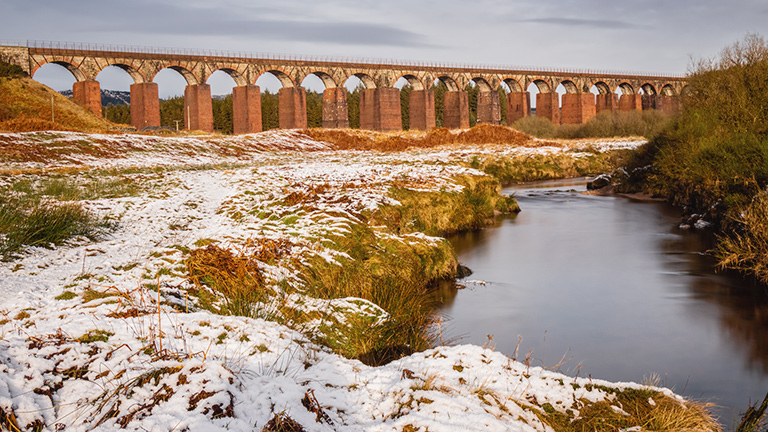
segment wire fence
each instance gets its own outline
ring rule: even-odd
[[[481,71],[491,73],[511,73],[570,75],[638,77],[649,78],[684,79],[686,75],[613,70],[584,69],[580,68],[555,68],[494,64],[486,64],[451,62],[402,60],[398,59],[357,57],[305,55],[221,50],[178,48],[132,45],[101,44],[36,40],[17,41],[11,40],[0,40],[0,45],[24,47],[32,49],[65,51],[74,54],[122,53],[137,56],[165,56],[200,57],[211,60],[216,59],[238,60],[251,62],[266,61],[292,62],[297,63],[360,65],[386,67],[398,69],[416,68],[461,71]]]

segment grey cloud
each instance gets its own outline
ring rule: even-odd
[[[408,45],[418,47],[427,47],[432,46],[423,35],[389,26],[374,24],[339,22],[316,22],[257,20],[238,21],[234,20],[222,20],[201,25],[190,26],[186,23],[167,24],[163,26],[148,26],[140,30],[147,33],[164,34],[179,36],[220,36],[224,35],[249,39],[273,40],[354,45],[387,46],[399,46]],[[111,27],[112,31],[136,31],[136,27]]]
[[[109,0],[81,0],[71,4],[54,0],[38,0],[16,4],[14,12],[22,14],[36,8],[39,16],[43,15],[54,22],[67,23],[68,33],[74,32],[85,35],[102,35],[110,33],[172,36],[175,41],[197,36],[224,36],[230,38],[240,38],[244,41],[269,40],[366,46],[407,46],[421,48],[436,48],[423,34],[400,28],[393,25],[362,21],[347,21],[343,19],[327,20],[307,10],[304,15],[297,13],[288,14],[289,10],[272,7],[214,7],[182,5],[175,3],[140,0],[129,2]]]
[[[557,17],[548,17],[544,18],[537,18],[516,20],[517,22],[521,22],[541,24],[549,24],[574,27],[588,27],[602,29],[624,29],[637,28],[641,27],[636,24],[618,20],[586,19],[565,18]]]

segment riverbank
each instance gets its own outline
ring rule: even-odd
[[[416,430],[456,428],[457,416],[469,430],[546,430],[578,418],[628,427],[663,412],[695,412],[698,420],[707,419],[702,409],[661,388],[570,377],[520,363],[480,346],[441,347],[441,328],[423,308],[415,307],[431,281],[455,275],[457,261],[443,234],[480,227],[498,213],[517,210],[514,201],[499,195],[499,181],[476,168],[476,161],[491,158],[609,158],[612,149],[635,145],[627,141],[519,145],[463,143],[382,151],[341,150],[296,131],[274,131],[250,136],[169,138],[48,132],[0,135],[4,196],[81,207],[107,227],[91,237],[75,237],[57,246],[44,245],[9,251],[0,267],[0,309],[5,317],[0,322],[0,423],[23,429],[65,426],[67,431],[100,428],[279,430],[278,424],[299,424],[306,430]],[[641,410],[623,415],[629,395],[642,396]]]
[[[689,224],[701,220],[700,225],[710,226],[719,238],[715,252],[721,268],[734,269],[764,285],[768,284],[768,221],[766,217],[766,187],[768,183],[768,136],[765,125],[768,121],[768,112],[764,108],[768,102],[768,43],[761,35],[749,34],[743,39],[725,48],[714,58],[697,60],[688,77],[688,87],[682,98],[683,111],[670,128],[651,140],[648,146],[640,151],[632,164],[630,178],[622,188],[626,191],[644,191],[667,199],[674,204],[685,207]]]

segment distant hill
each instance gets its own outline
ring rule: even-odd
[[[125,91],[102,89],[101,92],[101,96],[102,106],[107,106],[111,104],[116,106],[119,105],[130,105],[130,91]],[[226,95],[212,95],[212,99],[222,100],[231,95],[232,94]],[[66,90],[58,92],[67,97],[72,97],[72,90]]]
[[[101,91],[101,98],[102,106],[115,105],[130,105],[130,91],[123,91],[103,89]],[[63,95],[67,97],[72,97],[72,90],[65,90],[60,92]]]

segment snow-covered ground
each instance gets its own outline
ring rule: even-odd
[[[16,260],[0,263],[0,422],[11,417],[22,429],[40,426],[52,430],[260,430],[271,421],[293,419],[307,431],[472,430],[550,431],[537,414],[548,404],[558,411],[578,411],[585,401],[611,400],[605,388],[646,388],[638,384],[608,382],[566,376],[540,367],[529,367],[490,349],[471,345],[441,346],[375,368],[344,358],[310,341],[305,334],[266,320],[216,315],[190,307],[185,296],[184,251],[211,240],[238,249],[254,238],[274,238],[291,245],[285,258],[264,268],[270,281],[299,284],[290,262],[318,254],[333,263],[338,253],[324,245],[329,237],[344,234],[358,214],[384,204],[397,204],[386,195],[393,183],[421,190],[461,190],[451,179],[460,174],[481,174],[460,164],[479,154],[519,155],[635,147],[642,141],[608,141],[562,146],[471,146],[418,149],[395,153],[335,151],[294,131],[277,131],[242,137],[157,138],[134,135],[89,135],[69,133],[0,134],[0,146],[14,148],[2,158],[3,183],[21,175],[34,180],[42,170],[64,172],[68,169],[108,176],[118,172],[141,183],[143,191],[136,196],[86,201],[84,205],[97,214],[118,219],[118,228],[101,240],[76,239],[61,248],[29,248]],[[358,299],[341,299],[334,305],[378,313],[375,306]],[[312,205],[290,204],[286,197],[312,191]],[[401,236],[406,242],[433,242],[437,239],[419,235]],[[670,390],[658,390],[676,399]]]

